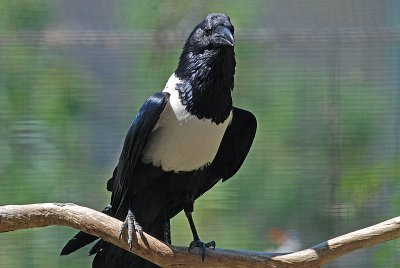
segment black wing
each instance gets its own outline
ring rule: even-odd
[[[107,182],[107,189],[113,192],[111,206],[106,207],[102,212],[108,215],[115,216],[119,208],[122,204],[129,188],[130,180],[132,178],[134,169],[137,161],[142,151],[144,145],[149,135],[159,119],[160,115],[164,109],[170,94],[161,92],[149,97],[140,110],[128,131],[118,165],[114,170],[112,178]],[[88,244],[98,239],[99,238],[83,232],[79,232],[66,244],[62,250],[61,255],[67,255]],[[102,244],[101,240],[90,250],[90,255],[97,253]],[[127,212],[122,210],[119,218],[126,217],[122,214]]]
[[[168,101],[169,94],[164,92],[157,93],[148,98],[139,111],[139,112],[128,131],[119,160],[118,166],[116,168],[113,175],[108,184],[108,188],[112,187],[112,194],[111,203],[113,215],[116,215],[119,209],[124,201],[130,186],[136,164],[142,153],[145,144],[149,136],[159,119]],[[121,215],[121,217],[125,217],[127,215]]]
[[[198,196],[200,196],[211,188],[221,179],[224,181],[232,177],[239,169],[243,163],[249,151],[255,136],[257,125],[256,117],[251,113],[245,110],[233,107],[233,116],[231,124],[228,127],[225,133],[216,156],[213,161],[207,169],[208,171],[205,179],[206,181],[205,186],[198,192]]]

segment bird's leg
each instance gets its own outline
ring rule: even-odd
[[[127,215],[122,225],[121,226],[119,234],[119,238],[121,238],[126,229],[128,232],[128,239],[129,249],[131,250],[133,243],[133,236],[135,232],[136,231],[140,233],[141,236],[143,232],[142,228],[136,220],[135,216],[131,209],[129,207]]]
[[[192,201],[186,205],[184,209],[186,217],[187,217],[193,236],[193,240],[190,244],[188,248],[189,253],[191,251],[190,250],[196,247],[200,248],[202,255],[202,261],[204,261],[204,260],[206,249],[212,247],[214,250],[216,245],[215,241],[213,241],[206,243],[202,242],[199,237],[194,223],[192,215],[193,209],[193,201]]]

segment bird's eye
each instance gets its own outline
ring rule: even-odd
[[[211,33],[211,29],[207,28],[205,28],[204,31],[205,35],[210,35]]]

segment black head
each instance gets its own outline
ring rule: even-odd
[[[211,118],[216,122],[222,122],[229,114],[232,107],[231,93],[234,83],[235,63],[234,50],[234,28],[228,16],[220,13],[208,14],[205,19],[195,27],[187,39],[180,57],[178,67],[175,72],[176,76],[186,82],[176,89],[179,91],[182,104],[186,105],[189,111],[201,118]]]
[[[198,64],[203,62],[210,66],[214,65],[214,62],[224,58],[234,61],[234,46],[235,42],[234,37],[234,28],[229,17],[221,13],[213,13],[206,16],[204,20],[196,26],[187,39],[182,52],[176,74],[181,78],[185,78],[192,75],[195,70],[199,67]],[[233,61],[233,67],[236,65]]]
[[[210,14],[198,25],[194,29],[187,40],[185,47],[196,53],[201,53],[207,50],[220,49],[226,47],[233,47],[235,42],[234,39],[234,28],[230,21],[230,18],[223,14],[217,13],[213,14]]]

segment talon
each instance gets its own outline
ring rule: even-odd
[[[201,251],[202,257],[202,261],[204,261],[206,250],[206,248],[208,248],[212,247],[213,251],[214,250],[216,245],[215,241],[212,241],[207,243],[203,243],[203,242],[199,240],[195,240],[191,242],[188,248],[188,252],[190,252],[190,250],[196,247],[198,247]]]
[[[120,228],[119,233],[119,239],[121,239],[123,235],[124,231],[125,232],[127,225],[126,223],[125,225],[125,221],[124,221]]]
[[[142,236],[143,232],[143,230],[142,228],[136,220],[134,215],[132,211],[129,209],[126,217],[122,225],[121,226],[119,234],[119,239],[121,239],[124,232],[125,232],[126,229],[128,233],[128,240],[129,250],[131,250],[133,245],[133,235],[135,231],[139,232]]]
[[[143,235],[143,230],[141,226],[135,221],[134,224],[134,229],[138,232],[139,232],[140,235]]]
[[[208,248],[212,248],[214,250],[216,246],[216,242],[215,241],[211,241],[207,243],[204,245]]]

